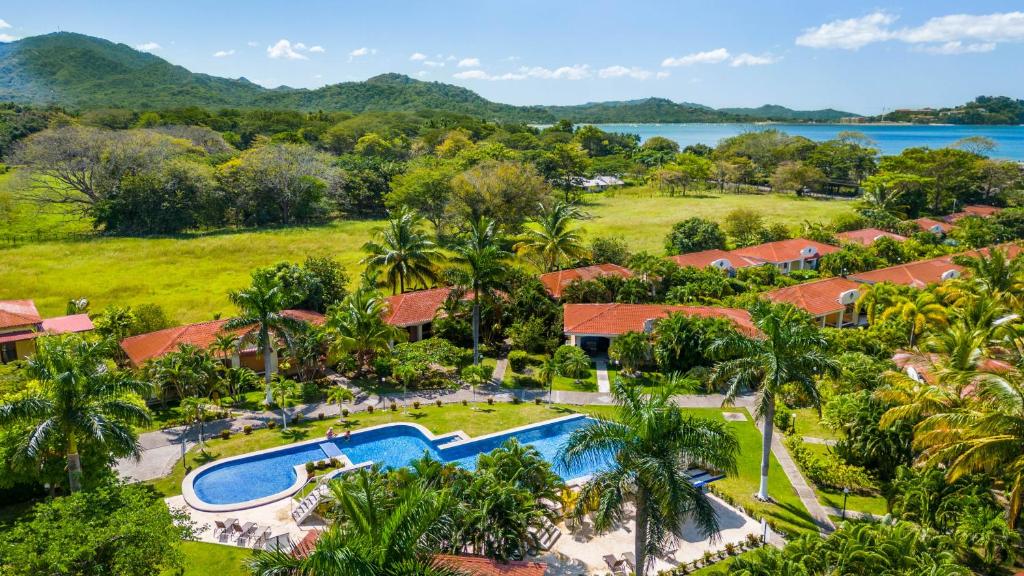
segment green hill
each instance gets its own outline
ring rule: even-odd
[[[853,114],[831,110],[798,112],[777,105],[758,108],[717,110],[702,105],[657,98],[612,102],[599,102],[570,106],[516,106],[492,102],[466,88],[438,82],[424,82],[398,74],[383,74],[361,82],[346,82],[313,89],[278,88],[270,90],[243,79],[230,79],[194,73],[154,55],[124,45],[76,33],[60,32],[0,44],[0,100],[28,104],[55,104],[75,109],[118,107],[140,110],[195,106],[210,108],[226,107],[365,112],[439,110],[468,114],[495,120],[546,123],[565,118],[577,123],[654,122],[726,122],[760,120],[805,121],[834,119]]]
[[[979,96],[973,101],[950,108],[901,109],[879,116],[865,119],[871,121],[906,122],[924,124],[937,123],[975,125],[979,124],[998,125],[1017,125],[1024,124],[1024,100],[1000,96]]]

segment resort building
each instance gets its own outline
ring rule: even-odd
[[[385,315],[385,320],[388,324],[405,329],[408,333],[408,342],[414,342],[431,337],[433,321],[441,311],[451,293],[452,289],[448,287],[435,288],[403,293],[387,297],[388,309]]]
[[[938,235],[944,235],[948,233],[952,230],[953,226],[948,223],[925,217],[923,217],[912,220],[922,231],[929,232]]]
[[[147,362],[178,350],[183,345],[191,345],[205,350],[210,348],[218,336],[225,334],[232,334],[240,337],[250,330],[245,329],[229,331],[224,328],[230,319],[221,319],[168,328],[126,338],[119,343],[132,366],[141,367]],[[261,374],[264,369],[263,353],[253,344],[243,348],[236,347],[226,362],[232,367],[247,367]],[[318,324],[323,324],[324,316],[316,312],[301,310],[287,310],[282,313],[295,320]],[[272,347],[271,356],[272,371],[276,372],[278,364],[278,347]]]
[[[738,269],[761,265],[762,263],[725,250],[715,249],[701,251],[665,257],[669,260],[682,267],[691,267],[700,268],[713,267],[725,271],[731,275]]]
[[[607,263],[590,266],[564,270],[543,274],[538,278],[552,297],[559,299],[565,287],[575,281],[587,281],[606,276],[614,276],[625,278],[633,276],[632,272],[627,268],[614,264]]]
[[[87,332],[93,329],[93,325],[87,314],[80,314],[43,319],[32,300],[2,300],[0,304],[0,363],[6,363],[27,357],[35,352],[35,340],[39,335]]]
[[[944,217],[944,221],[948,223],[953,224],[965,217],[970,216],[974,216],[983,218],[987,218],[998,214],[1002,209],[997,207],[985,205],[968,205],[963,207],[962,211],[956,212],[948,215]]]
[[[787,274],[794,270],[816,269],[820,258],[825,255],[839,251],[838,247],[802,238],[796,238],[761,244],[734,250],[729,254],[736,256],[744,257],[758,264],[771,264],[776,266],[782,274]]]
[[[808,312],[824,327],[842,327],[862,324],[855,311],[855,305],[861,293],[862,284],[843,277],[835,277],[782,288],[763,294],[768,299],[777,303],[789,303]]]
[[[836,234],[836,238],[842,243],[858,244],[867,247],[872,245],[881,238],[886,237],[901,242],[907,240],[907,237],[876,228],[866,228]]]
[[[752,336],[758,334],[747,311],[734,308],[646,304],[607,303],[609,304],[563,304],[563,329],[570,345],[581,347],[591,354],[601,355],[606,353],[611,342],[615,338],[627,332],[651,332],[655,321],[677,312],[701,317],[725,318],[732,321],[739,331]]]
[[[918,288],[923,288],[931,284],[939,283],[961,277],[965,268],[952,262],[952,256],[943,256],[935,258],[892,266],[848,276],[851,280],[867,284],[886,282]]]

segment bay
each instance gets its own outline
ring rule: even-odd
[[[995,158],[1024,161],[1024,126],[952,125],[866,125],[844,124],[729,123],[657,124],[624,123],[620,124],[596,124],[605,131],[639,134],[642,141],[654,136],[662,136],[677,141],[681,147],[699,143],[714,146],[722,139],[750,131],[776,129],[792,135],[803,136],[816,141],[823,141],[835,138],[840,132],[851,131],[863,133],[874,142],[874,146],[884,155],[898,154],[906,148],[919,147],[939,148],[948,146],[961,139],[972,136],[983,136],[991,139],[998,145],[990,155]]]

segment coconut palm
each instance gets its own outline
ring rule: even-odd
[[[616,382],[613,390],[618,408],[613,419],[600,418],[573,431],[557,456],[558,466],[571,471],[585,464],[606,466],[583,486],[570,513],[577,520],[590,512],[596,531],[605,532],[624,520],[631,502],[635,510],[634,546],[636,576],[643,576],[655,557],[664,553],[671,539],[680,536],[685,523],[690,519],[707,536],[716,537],[719,531],[719,523],[711,501],[702,489],[694,486],[685,471],[694,467],[730,472],[735,470],[739,443],[725,423],[689,416],[674,404],[671,397],[675,388],[674,382],[653,394],[646,394],[639,388]]]
[[[758,300],[751,308],[751,320],[761,334],[754,338],[747,338],[736,332],[726,333],[713,341],[709,347],[710,354],[726,353],[732,359],[717,363],[711,373],[712,382],[726,386],[725,403],[731,404],[739,394],[748,389],[757,389],[755,417],[763,421],[763,432],[760,485],[757,497],[763,500],[769,500],[768,479],[776,399],[786,384],[795,384],[820,412],[821,401],[816,380],[819,376],[838,375],[839,364],[826,353],[827,342],[824,337],[811,323],[805,314],[792,306],[773,304]]]
[[[288,400],[295,394],[297,382],[285,377],[280,374],[276,374],[272,382],[272,389],[281,411],[282,425],[282,430],[287,430],[287,413],[286,408]]]
[[[406,337],[406,332],[385,322],[384,317],[387,310],[387,301],[383,298],[367,283],[363,283],[360,287],[351,293],[337,306],[331,308],[328,313],[326,327],[332,334],[332,343],[330,349],[332,354],[352,354],[355,359],[360,373],[368,370],[375,354],[390,347],[392,343]]]
[[[891,319],[895,319],[905,322],[909,331],[908,336],[910,346],[914,346],[917,338],[923,334],[931,327],[945,327],[948,322],[947,310],[939,301],[933,293],[925,291],[918,291],[913,294],[899,298],[881,314],[880,321],[884,322]]]
[[[79,450],[85,445],[115,457],[139,456],[139,444],[133,425],[144,425],[151,419],[138,397],[150,393],[151,385],[128,378],[123,373],[113,370],[108,360],[113,352],[110,341],[95,341],[74,335],[39,337],[36,342],[36,353],[27,360],[27,373],[39,382],[39,386],[0,406],[0,425],[26,426],[26,435],[18,448],[27,458],[36,459],[49,451],[67,459],[69,487],[72,492],[80,490],[82,471]]]
[[[862,290],[855,305],[855,313],[858,317],[862,312],[866,314],[868,323],[874,325],[884,312],[906,293],[906,289],[893,283],[884,282],[868,286],[867,290]]]
[[[283,551],[261,551],[248,561],[252,573],[258,576],[312,575],[321,576],[457,576],[464,574],[438,562],[433,555],[440,548],[434,537],[451,501],[446,492],[430,490],[417,483],[399,490],[392,501],[386,492],[374,482],[367,470],[360,470],[347,481],[335,481],[330,484],[333,503],[341,519],[320,535],[314,550],[307,555],[299,556]]]
[[[553,355],[546,357],[538,369],[538,377],[543,385],[548,388],[548,402],[551,403],[552,399],[553,383],[554,379],[558,374],[559,370],[559,366]]]
[[[205,450],[204,431],[204,426],[208,400],[197,396],[190,396],[180,399],[180,409],[187,424],[198,424],[198,442],[201,450]]]
[[[296,363],[300,380],[309,381],[322,375],[324,371],[331,340],[331,332],[322,327],[307,323],[293,333],[289,343],[289,354]]]
[[[492,298],[506,272],[506,264],[509,254],[500,247],[500,239],[495,221],[487,218],[481,218],[471,223],[467,232],[454,247],[453,268],[448,271],[450,279],[460,290],[473,293],[472,313],[473,355],[474,364],[479,364],[480,360],[479,347],[481,298],[486,295]]]
[[[653,358],[653,350],[649,335],[642,332],[630,331],[614,339],[609,348],[609,356],[614,360],[620,362],[625,373],[631,375],[637,375],[640,369],[651,362]]]
[[[967,282],[973,287],[976,294],[986,294],[1011,307],[1021,303],[1020,296],[1024,291],[1024,257],[1010,258],[1006,250],[999,248],[993,248],[986,251],[980,252],[977,256],[966,258],[959,262],[967,268],[970,272]]]
[[[383,271],[387,282],[392,288],[393,292],[405,292],[406,286],[417,283],[424,286],[437,280],[435,263],[442,259],[442,254],[421,229],[422,218],[415,212],[403,208],[395,213],[387,222],[385,229],[377,233],[375,240],[365,243],[362,248],[370,254],[360,261],[372,271]]]
[[[291,332],[300,328],[302,322],[284,314],[285,310],[299,302],[299,296],[288,290],[276,276],[257,272],[252,275],[252,283],[250,287],[229,293],[229,298],[234,305],[240,309],[241,316],[230,320],[224,325],[224,330],[246,330],[240,340],[252,342],[261,350],[264,364],[265,404],[273,403],[271,383],[274,370],[272,355],[275,337],[286,340]]]
[[[522,240],[516,244],[515,248],[518,253],[534,259],[540,269],[545,272],[559,269],[563,264],[572,262],[586,256],[587,250],[583,243],[580,228],[574,224],[585,216],[576,206],[559,201],[546,208],[542,203],[534,220],[536,227],[527,229]]]
[[[214,341],[210,344],[208,348],[210,352],[218,355],[225,366],[229,366],[231,362],[232,356],[238,352],[239,341],[236,335],[229,333],[220,333],[214,336]]]

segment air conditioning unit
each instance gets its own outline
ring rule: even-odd
[[[839,303],[843,305],[850,305],[855,303],[859,297],[860,293],[858,289],[851,289],[841,293],[838,299]]]
[[[710,266],[723,270],[732,269],[733,267],[728,259],[723,258],[713,261]]]
[[[802,257],[806,258],[814,256],[817,254],[817,250],[814,246],[809,246],[801,249],[800,253]]]
[[[960,277],[960,272],[954,269],[950,269],[943,273],[940,277],[942,281],[946,281],[958,278]]]
[[[644,320],[643,325],[643,332],[647,334],[653,333],[654,329],[654,325],[657,319],[652,318]]]

